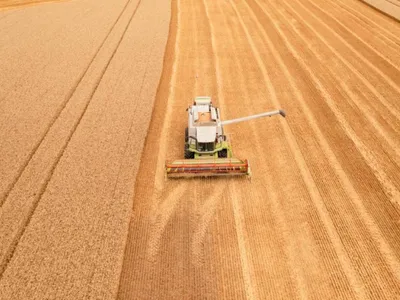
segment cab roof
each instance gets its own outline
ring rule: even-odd
[[[198,96],[200,97],[196,97],[194,102],[195,102],[196,105],[210,105],[211,103],[211,97],[207,96]]]

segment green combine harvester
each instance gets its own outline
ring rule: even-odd
[[[211,97],[196,97],[193,105],[189,106],[188,110],[188,126],[185,131],[184,159],[176,160],[165,164],[166,173],[168,178],[175,177],[195,177],[245,175],[251,175],[250,166],[248,160],[241,160],[233,157],[232,148],[224,132],[223,126],[236,123],[263,117],[268,117],[279,114],[285,118],[285,113],[282,109],[236,119],[221,121],[219,109],[212,105]]]

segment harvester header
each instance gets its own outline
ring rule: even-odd
[[[280,115],[285,117],[285,113],[282,109],[230,120],[221,121],[219,108],[212,106],[211,97],[196,97],[193,104],[187,109],[188,113],[188,126],[185,130],[184,159],[176,160],[172,162],[166,162],[165,169],[168,177],[194,177],[245,175],[251,175],[250,166],[248,160],[241,160],[233,157],[231,146],[224,132],[223,126],[264,117],[270,117],[274,115]]]

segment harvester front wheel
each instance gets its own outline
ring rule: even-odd
[[[218,152],[218,157],[221,158],[226,158],[228,157],[228,153],[227,149],[224,149]]]
[[[194,159],[195,153],[190,151],[189,150],[189,144],[187,143],[185,143],[184,152],[184,158],[187,159]]]
[[[185,131],[185,137],[184,154],[184,158],[187,159],[194,159],[194,152],[189,151],[189,140],[188,129],[186,126]]]

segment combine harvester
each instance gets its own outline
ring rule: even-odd
[[[201,177],[214,176],[251,175],[250,167],[248,160],[241,160],[233,157],[231,146],[224,132],[223,126],[253,119],[264,117],[269,117],[279,114],[285,118],[285,112],[282,110],[277,110],[231,120],[221,121],[219,109],[212,105],[211,97],[196,97],[193,105],[188,107],[188,126],[185,130],[184,159],[176,160],[165,164],[166,173],[168,178],[179,177]]]

